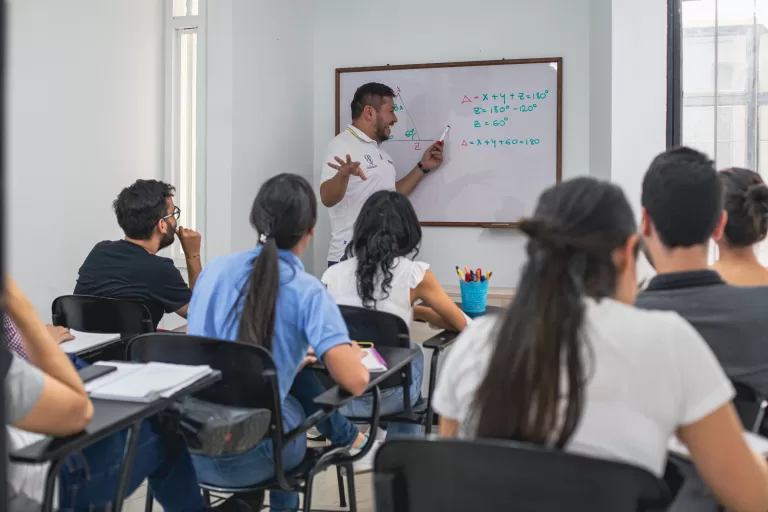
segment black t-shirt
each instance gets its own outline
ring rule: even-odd
[[[171,259],[153,255],[140,246],[124,240],[101,242],[94,247],[79,270],[79,275],[74,293],[80,295],[88,295],[121,299],[142,303],[149,309],[156,328],[165,313],[175,312],[190,302],[192,292]]]

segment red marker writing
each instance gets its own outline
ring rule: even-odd
[[[444,131],[439,139],[436,143],[438,146],[442,146],[444,142],[444,140],[448,133],[450,128],[450,125],[447,125]]]

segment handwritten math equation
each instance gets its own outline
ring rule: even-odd
[[[473,118],[472,123],[472,130],[487,128],[497,129],[506,127],[511,116],[518,114],[526,114],[535,112],[542,102],[546,101],[550,92],[547,88],[542,91],[489,92],[485,93],[463,95],[461,105],[469,104]],[[395,87],[396,94],[393,111],[410,119],[412,127],[402,131],[398,130],[397,134],[393,133],[389,136],[389,141],[411,143],[414,151],[423,151],[436,141],[421,138],[415,123],[409,112],[402,95],[400,87]],[[541,144],[540,138],[523,137],[516,138],[472,136],[471,139],[462,138],[460,147],[491,148],[531,147]]]

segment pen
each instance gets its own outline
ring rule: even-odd
[[[444,140],[448,133],[450,128],[450,125],[447,125],[444,131],[441,136],[437,142],[438,147],[439,146],[442,146],[444,142]]]
[[[462,279],[463,281],[464,277],[462,271],[460,270],[458,266],[456,266],[456,270],[458,275],[459,275],[460,279]]]

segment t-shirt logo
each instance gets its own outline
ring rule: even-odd
[[[372,169],[377,167],[376,163],[375,165],[371,155],[365,155],[365,159],[368,164],[367,169]]]

